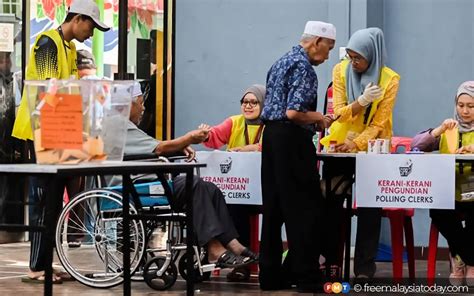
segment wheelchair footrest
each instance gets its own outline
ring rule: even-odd
[[[212,263],[213,264],[207,264],[201,265],[201,268],[203,273],[212,271],[216,269],[216,264]]]

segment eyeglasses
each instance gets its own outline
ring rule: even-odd
[[[347,59],[351,62],[355,64],[359,64],[362,60],[362,58],[358,57],[352,57],[348,54],[346,54],[345,57]]]
[[[241,103],[241,105],[245,107],[247,105],[248,105],[253,108],[254,106],[255,108],[258,104],[258,101],[254,100],[242,100]]]

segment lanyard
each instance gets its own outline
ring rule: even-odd
[[[60,35],[63,45],[64,50],[66,55],[66,60],[68,57],[67,49],[65,49],[70,47],[66,45],[64,37],[61,26],[59,26],[58,29],[57,29]]]
[[[252,144],[256,144],[260,141],[261,135],[263,128],[263,124],[260,124],[256,135],[254,140]],[[250,144],[249,136],[248,131],[248,126],[246,122],[245,124],[245,128],[244,132],[245,140],[245,144],[248,145]]]

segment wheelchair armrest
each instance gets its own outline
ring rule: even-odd
[[[124,161],[154,161],[173,162],[179,160],[183,160],[187,159],[187,156],[183,155],[163,156],[159,156],[154,153],[151,153],[147,154],[125,154],[123,158]]]
[[[154,153],[151,153],[147,154],[124,154],[123,160],[126,161],[149,161],[153,160],[154,161],[158,160],[159,156]]]

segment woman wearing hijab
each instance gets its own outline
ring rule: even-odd
[[[474,200],[472,196],[474,192],[474,177],[472,164],[457,164],[456,173],[456,201],[454,210],[447,210],[433,209],[429,211],[432,221],[448,242],[451,258],[451,265],[450,282],[454,285],[462,285],[465,278],[467,286],[474,286]],[[438,150],[442,153],[474,153],[474,81],[466,81],[459,86],[455,99],[454,119],[450,118],[445,120],[437,127],[420,133],[413,138],[411,147],[428,152]],[[446,134],[447,130],[454,130],[457,135],[456,150],[451,152]],[[463,228],[462,220],[466,221]]]
[[[336,65],[333,70],[333,103],[336,121],[332,124],[329,130],[329,135],[321,139],[321,143],[327,148],[331,141],[337,141],[336,152],[349,152],[366,151],[369,140],[379,138],[390,139],[392,135],[392,114],[399,86],[400,75],[385,65],[386,55],[383,32],[378,28],[367,28],[355,32],[348,42],[346,49],[346,58]],[[381,209],[371,208],[358,208],[357,234],[354,265],[354,274],[361,279],[372,278],[376,270],[375,259],[377,253],[380,229]],[[341,215],[343,198],[347,194],[351,194],[350,187],[348,192],[339,193],[334,200],[325,200],[328,215]],[[328,254],[337,250],[338,239],[331,241],[332,246],[327,246]],[[340,170],[341,176],[347,169],[342,161],[334,170]],[[337,262],[336,257],[329,255],[330,262],[326,262],[326,267]],[[340,222],[333,218],[334,222],[330,227],[340,227]],[[335,233],[339,233],[336,228]]]
[[[265,93],[265,86],[256,84],[250,87],[245,91],[243,96],[240,101],[241,105],[241,114],[232,116],[228,118],[220,124],[212,127],[206,124],[201,124],[198,128],[210,129],[209,136],[203,143],[206,147],[217,149],[227,144],[227,150],[232,151],[261,151],[261,137],[264,125],[260,119],[260,115],[262,110]]]
[[[228,118],[223,122],[218,125],[211,127],[205,124],[201,124],[198,128],[209,130],[208,137],[203,143],[206,147],[217,149],[225,145],[228,151],[248,152],[255,151],[261,151],[261,137],[264,126],[260,118],[266,91],[265,86],[256,84],[245,90],[244,94],[240,101],[241,105],[241,114],[232,116]],[[255,206],[245,205],[228,205],[229,211],[239,234],[239,240],[246,245],[250,245],[250,217],[260,212]],[[246,267],[236,268],[231,272],[227,274],[228,281],[248,281],[250,277],[250,270],[247,265]]]

